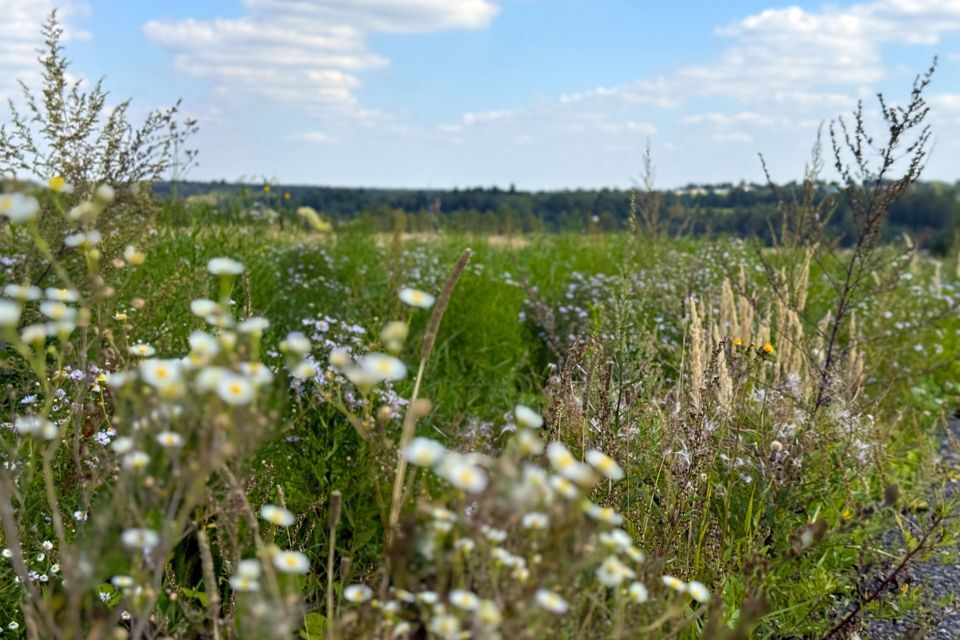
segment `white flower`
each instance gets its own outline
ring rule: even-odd
[[[472,493],[482,492],[487,487],[487,477],[484,470],[466,461],[460,456],[454,456],[448,455],[443,464],[435,471],[456,488]]]
[[[129,347],[130,353],[135,356],[148,358],[155,355],[155,349],[151,345],[143,343],[139,343]]]
[[[288,527],[292,525],[295,521],[295,517],[293,513],[286,509],[275,505],[268,504],[263,506],[260,511],[260,517],[269,522],[277,526]]]
[[[460,589],[454,589],[449,594],[448,598],[450,603],[458,608],[468,611],[473,611],[479,606],[480,600],[478,596],[471,591]]]
[[[433,439],[422,437],[416,437],[411,440],[404,451],[404,456],[409,463],[417,466],[426,467],[432,467],[441,462],[446,453],[446,450],[443,445]]]
[[[131,470],[138,471],[143,469],[150,463],[150,456],[144,452],[140,451],[133,451],[126,454],[122,461],[122,467],[127,470]]]
[[[705,585],[697,581],[690,581],[687,585],[687,592],[693,599],[700,603],[707,603],[710,599],[710,593]]]
[[[13,223],[23,223],[28,221],[34,219],[39,211],[39,203],[35,197],[17,193],[0,194],[0,215],[6,215]]]
[[[227,373],[222,376],[217,383],[216,390],[219,397],[228,404],[236,406],[248,404],[252,400],[253,394],[253,386],[249,379],[243,376]]]
[[[596,477],[590,467],[576,460],[567,448],[561,442],[551,442],[546,449],[548,458],[552,466],[564,477],[582,487],[589,488],[596,482]]]
[[[447,614],[442,614],[433,616],[430,621],[428,626],[430,632],[442,640],[458,640],[461,636],[461,627],[459,619],[456,616]]]
[[[266,330],[271,325],[268,319],[261,317],[252,317],[237,324],[237,331],[246,334],[259,334]]]
[[[346,349],[342,348],[334,348],[329,355],[329,363],[334,369],[341,370],[345,369],[350,364],[351,360],[350,352]]]
[[[585,500],[583,507],[586,514],[592,518],[598,521],[615,526],[620,526],[623,522],[623,517],[610,507],[602,507]]]
[[[618,481],[624,477],[624,473],[622,469],[615,460],[600,451],[595,449],[591,449],[586,452],[586,461],[604,476],[613,481]]]
[[[124,546],[146,550],[157,546],[159,542],[159,535],[155,530],[144,528],[134,528],[123,531],[120,539]]]
[[[260,586],[259,581],[255,578],[240,575],[230,576],[229,583],[232,589],[237,592],[255,592],[259,590]]]
[[[116,575],[111,578],[110,582],[115,588],[120,589],[127,589],[132,587],[136,584],[132,577],[125,575]]]
[[[79,299],[79,294],[75,289],[57,288],[52,287],[46,289],[44,293],[47,299],[62,302],[77,302]]]
[[[30,435],[47,439],[52,439],[56,437],[57,431],[56,426],[47,419],[40,416],[31,415],[19,416],[15,419],[14,427],[17,432],[22,435]]]
[[[661,579],[662,583],[668,588],[681,593],[686,592],[687,588],[687,584],[681,580],[671,575],[664,575]]]
[[[139,370],[141,378],[148,384],[158,389],[165,388],[181,380],[181,363],[177,360],[148,359],[139,362]]]
[[[132,266],[141,266],[145,261],[145,254],[133,245],[127,245],[124,250],[123,256],[125,261]]]
[[[633,582],[629,587],[629,595],[632,601],[639,604],[647,602],[649,598],[649,594],[647,589],[641,582]]]
[[[54,546],[52,542],[48,540],[45,540],[41,542],[41,546],[44,550],[48,551],[53,550]]]
[[[45,339],[47,335],[46,326],[42,324],[32,324],[23,328],[21,332],[21,338],[24,343],[31,344],[42,343]]]
[[[540,455],[544,450],[544,443],[536,433],[528,429],[522,429],[515,436],[519,452],[523,455]]]
[[[162,431],[156,435],[156,441],[162,446],[166,448],[179,448],[183,446],[184,440],[180,434],[172,431]]]
[[[395,381],[403,379],[407,373],[407,368],[405,364],[395,357],[379,353],[371,353],[360,358],[358,362],[359,368],[380,380],[388,380]]]
[[[214,275],[238,275],[244,271],[244,267],[242,263],[227,257],[219,257],[209,260],[207,267],[209,272]]]
[[[514,409],[514,416],[517,422],[520,426],[535,430],[541,428],[544,422],[543,418],[532,409],[519,403]]]
[[[539,530],[546,529],[549,523],[547,515],[540,512],[528,512],[521,519],[521,525],[524,529]]]
[[[371,588],[365,585],[359,584],[352,584],[344,588],[343,595],[346,600],[352,603],[362,603],[371,599],[373,595]]]
[[[435,302],[435,297],[427,293],[417,289],[409,288],[402,288],[399,293],[399,297],[401,301],[408,305],[424,309],[432,307]]]
[[[188,339],[190,350],[189,361],[194,366],[204,366],[212,361],[220,351],[220,345],[216,338],[207,332],[196,330],[191,333]]]
[[[599,541],[606,546],[619,551],[625,551],[632,546],[633,542],[632,538],[623,529],[613,529],[608,532],[601,532],[598,536]]]
[[[282,572],[304,574],[309,571],[310,565],[308,558],[303,553],[295,551],[281,551],[274,555],[273,561],[276,568]]]
[[[206,318],[212,315],[219,313],[219,305],[212,300],[206,299],[196,299],[191,302],[190,307],[192,313],[197,316],[202,318]]]
[[[359,388],[363,392],[367,392],[384,379],[372,371],[355,366],[351,366],[344,371],[344,374],[350,382]]]
[[[292,377],[299,380],[308,380],[314,378],[316,375],[316,368],[313,362],[305,360],[296,364],[291,370]]]
[[[289,352],[302,357],[309,353],[311,349],[311,342],[302,332],[290,332],[280,344],[280,350],[284,352]]]
[[[606,558],[596,571],[596,575],[599,582],[605,586],[610,587],[618,586],[626,579],[631,579],[635,577],[635,573],[614,555],[611,555]]]
[[[564,477],[557,475],[552,475],[549,480],[549,484],[552,489],[564,497],[571,500],[577,498],[580,492],[576,485],[575,485]]]
[[[538,605],[546,610],[556,614],[565,614],[568,610],[569,606],[566,600],[554,592],[544,589],[538,589],[535,594],[535,600]]]
[[[85,246],[89,247],[96,246],[102,240],[102,236],[100,232],[96,230],[92,230],[90,231],[77,233],[69,235],[64,238],[64,242],[65,246],[73,248],[74,247]]]
[[[19,322],[22,311],[20,304],[10,300],[0,299],[0,327],[15,327]]]
[[[113,187],[107,184],[101,184],[96,189],[94,193],[94,197],[103,204],[108,204],[114,201],[115,195],[115,191]]]
[[[257,387],[267,385],[273,382],[274,377],[273,373],[265,364],[258,362],[244,362],[239,365],[240,370],[246,375],[251,383]]]
[[[199,392],[207,392],[214,391],[221,380],[228,375],[233,375],[229,370],[223,367],[206,367],[199,372],[195,379],[195,385]]]
[[[27,285],[7,284],[4,289],[4,294],[12,298],[21,302],[32,301],[38,300],[42,294],[41,290],[37,287],[32,285]]]
[[[68,306],[62,302],[56,301],[44,301],[39,308],[40,312],[45,316],[55,321],[72,321],[76,316],[76,309]]]
[[[237,576],[253,579],[259,578],[261,574],[261,566],[259,561],[254,559],[244,559],[239,562],[236,573]]]
[[[134,443],[133,439],[127,436],[122,436],[115,439],[110,445],[111,449],[118,454],[122,455],[129,452],[133,449]]]

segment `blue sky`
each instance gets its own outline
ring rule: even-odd
[[[140,113],[183,97],[185,111],[200,120],[200,165],[190,177],[208,179],[268,176],[287,183],[421,187],[492,185],[543,188],[629,186],[640,171],[642,150],[649,140],[661,185],[763,179],[757,154],[764,153],[777,179],[799,178],[819,124],[851,109],[861,97],[875,114],[873,93],[883,91],[894,100],[906,96],[913,76],[939,54],[940,64],[930,96],[936,145],[925,177],[954,180],[960,175],[960,0],[877,0],[783,3],[772,0],[649,2],[638,0],[227,0],[144,2],[113,0],[3,0],[10,19],[0,27],[0,77],[36,79],[30,56],[41,17],[54,5],[62,8],[74,74],[87,80],[106,75],[106,86],[117,98],[130,96]],[[0,94],[12,94],[10,82],[0,82]]]

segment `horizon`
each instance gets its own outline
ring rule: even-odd
[[[820,125],[848,112],[863,98],[868,118],[876,113],[875,91],[896,103],[908,97],[912,79],[940,55],[929,96],[935,144],[923,180],[954,182],[960,177],[951,159],[960,156],[960,141],[950,135],[960,124],[960,3],[925,0],[874,0],[840,3],[747,1],[730,8],[701,0],[687,3],[691,14],[620,0],[589,4],[583,0],[366,0],[360,3],[343,0],[218,0],[199,6],[176,0],[159,7],[105,0],[8,0],[10,20],[0,28],[0,72],[35,86],[40,22],[54,6],[60,7],[72,74],[87,81],[106,76],[105,87],[117,98],[132,97],[134,117],[183,98],[184,113],[199,119],[199,165],[187,179],[203,181],[274,178],[278,183],[349,188],[445,190],[490,185],[527,191],[630,188],[641,172],[643,147],[650,141],[658,186],[667,191],[687,184],[764,183],[758,153],[763,153],[777,183],[799,179]],[[17,97],[14,83],[0,80],[0,97]]]

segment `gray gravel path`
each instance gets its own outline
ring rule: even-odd
[[[900,619],[867,619],[860,634],[865,640],[894,640],[898,639],[953,640],[960,638],[960,562],[957,558],[960,551],[959,547],[944,551],[942,560],[919,561],[908,567],[901,582],[908,582],[913,587],[922,587],[923,599],[930,609],[929,616],[908,615]],[[944,432],[941,450],[941,462],[944,468],[960,469],[960,452],[951,446],[951,439]],[[906,547],[899,532],[891,532],[891,547],[901,551]],[[955,440],[960,440],[960,420],[955,419],[948,424],[947,428]],[[947,487],[948,496],[956,493],[959,489],[954,482]],[[936,603],[946,598],[952,598],[948,605]]]

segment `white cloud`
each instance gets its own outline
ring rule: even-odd
[[[217,93],[227,99],[263,99],[295,105],[319,115],[346,118],[355,121],[385,119],[385,114],[362,108],[354,94],[361,84],[359,73],[387,66],[390,61],[368,50],[367,39],[370,32],[421,32],[455,28],[479,28],[487,26],[497,13],[497,6],[488,0],[276,0],[241,0],[246,13],[238,18],[208,20],[150,21],[142,27],[146,37],[174,52],[176,69],[184,74],[212,81]]]
[[[300,141],[318,144],[328,144],[334,141],[334,138],[328,133],[321,131],[309,131],[301,133],[286,136],[282,139],[286,141]]]
[[[0,97],[7,98],[19,95],[17,80],[21,80],[31,86],[35,85],[40,75],[40,67],[37,60],[43,41],[41,34],[41,26],[54,8],[58,8],[58,16],[64,29],[63,41],[68,42],[90,40],[90,33],[76,27],[75,20],[89,14],[89,7],[83,2],[55,2],[51,0],[4,0],[0,25]]]

